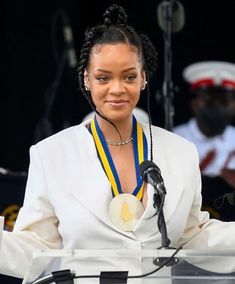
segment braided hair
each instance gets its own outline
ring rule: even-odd
[[[97,111],[93,101],[92,100],[90,91],[86,89],[84,82],[84,72],[89,64],[90,56],[94,46],[97,45],[109,44],[124,43],[129,44],[135,46],[140,56],[141,61],[145,72],[147,81],[148,81],[155,71],[157,66],[157,53],[155,48],[147,36],[142,34],[138,34],[133,27],[127,24],[127,16],[123,8],[118,5],[114,4],[107,8],[103,15],[103,24],[94,26],[86,30],[84,42],[80,52],[80,58],[78,66],[78,77],[80,88],[83,94],[88,101],[93,111],[97,113],[102,117],[107,120],[107,119]],[[149,122],[151,141],[151,150],[152,148],[151,116],[150,113],[150,95],[148,86],[147,85],[148,99],[148,104]],[[152,159],[152,149],[151,151],[151,161]]]

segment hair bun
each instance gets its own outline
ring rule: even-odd
[[[127,16],[123,8],[120,6],[116,4],[112,4],[111,6],[107,8],[103,15],[104,25],[106,27],[108,27],[114,24],[127,24]]]

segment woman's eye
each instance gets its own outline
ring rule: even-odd
[[[101,76],[96,78],[99,82],[105,82],[109,79],[108,78],[104,76]]]
[[[130,81],[132,81],[138,76],[134,75],[129,75],[125,77],[125,80]]]

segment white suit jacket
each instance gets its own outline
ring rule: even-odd
[[[3,232],[0,256],[0,273],[23,277],[32,260],[32,252],[36,249],[59,248],[72,249],[155,249],[161,245],[161,235],[158,230],[157,223],[157,216],[153,217],[155,210],[153,206],[153,189],[151,185],[147,185],[148,202],[144,214],[133,232],[125,232],[118,229],[110,222],[108,211],[109,205],[112,198],[110,184],[99,160],[93,139],[84,122],[80,125],[68,128],[38,143],[30,148],[30,164],[24,204],[20,212],[13,232]],[[234,247],[235,241],[235,223],[225,223],[215,220],[208,220],[208,212],[200,212],[201,202],[201,191],[200,172],[198,166],[198,156],[195,146],[183,138],[160,128],[153,126],[153,145],[154,161],[160,168],[167,192],[164,208],[164,214],[171,246],[176,247],[182,245],[186,248],[229,248]],[[108,261],[89,263],[84,260],[79,263],[78,271],[88,273],[95,269],[113,269],[113,264]],[[129,270],[133,274],[142,272],[134,261],[121,260],[119,269]],[[150,146],[148,125],[142,124],[143,130]],[[72,264],[69,262],[70,268],[74,268]]]

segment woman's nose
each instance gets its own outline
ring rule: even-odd
[[[112,81],[110,87],[110,93],[115,95],[119,95],[123,93],[125,91],[124,82],[123,82],[119,80],[114,80],[116,81]]]

